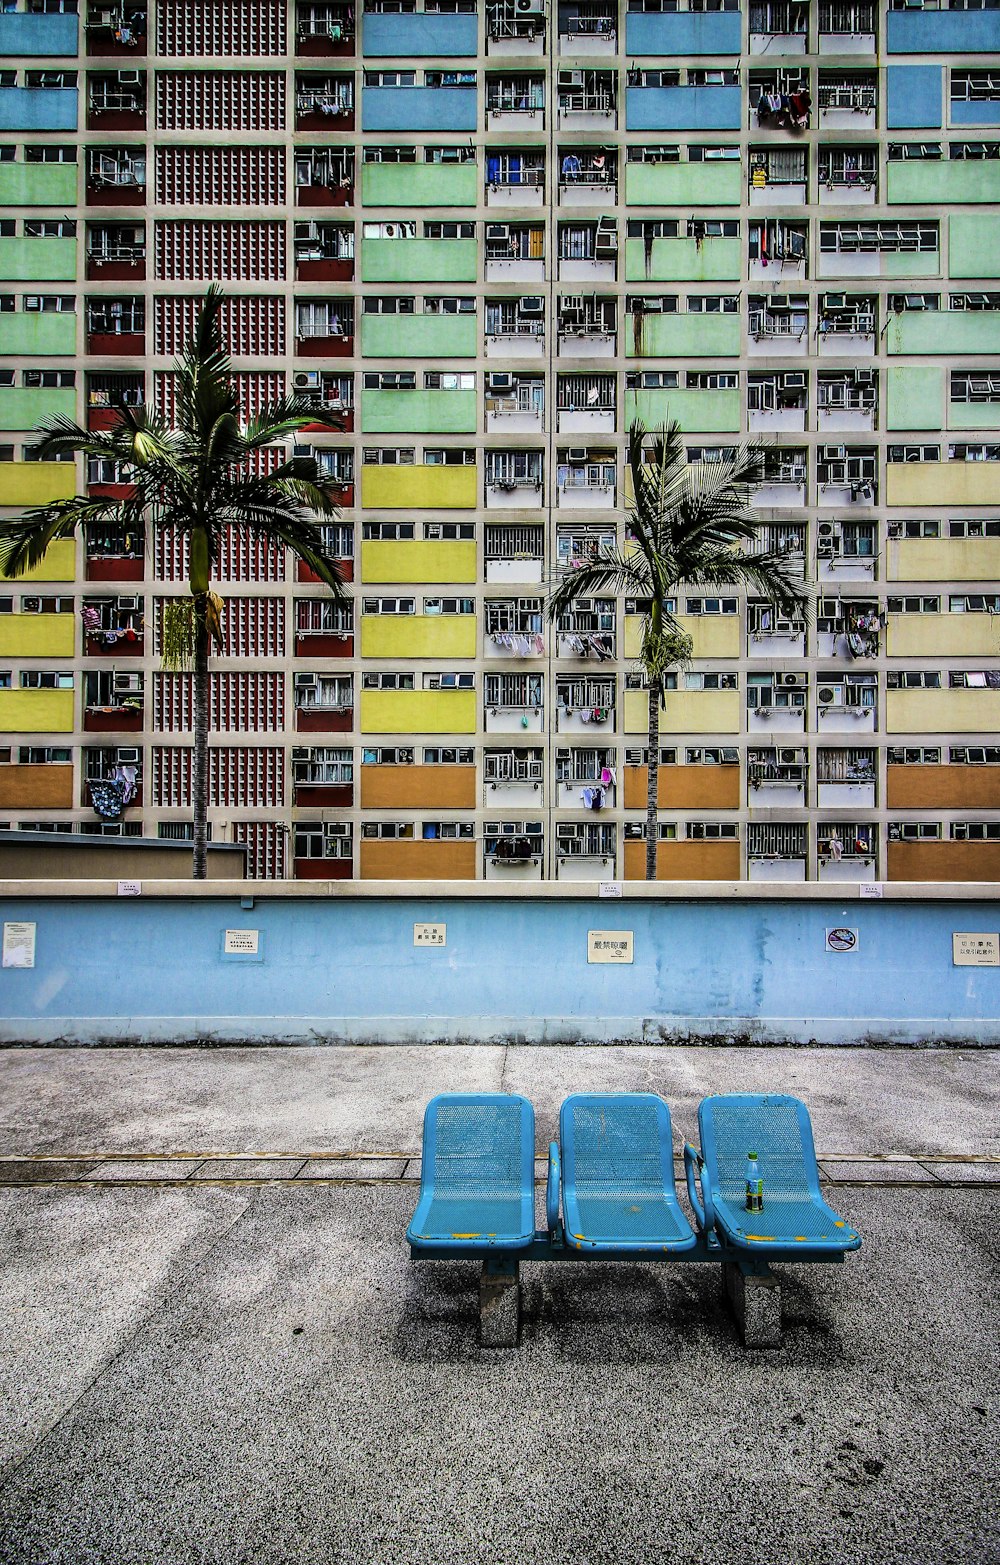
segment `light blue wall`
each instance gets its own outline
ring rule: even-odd
[[[741,126],[741,88],[734,86],[719,86],[654,88],[633,87],[626,89],[626,129],[630,131],[645,130],[738,130]]]
[[[1000,103],[993,101],[959,101],[949,105],[952,126],[995,125],[1000,124]]]
[[[626,17],[626,54],[631,57],[654,56],[714,56],[737,55],[741,52],[741,17],[737,12],[714,13],[679,12],[672,14],[647,14],[629,13]]]
[[[1000,51],[1000,14],[994,11],[904,11],[889,10],[887,18],[886,48],[889,54],[916,54],[937,55],[945,53],[972,54]]]
[[[476,56],[478,46],[477,19],[475,15],[365,14],[363,18],[363,53],[366,58],[385,57],[441,57]]]
[[[998,931],[1000,903],[859,901],[852,886],[838,900],[580,900],[438,897],[264,897],[245,910],[237,893],[203,898],[5,899],[2,918],[37,923],[36,967],[0,970],[0,1041],[94,1043],[102,1040],[241,1039],[258,1042],[641,1039],[654,1042],[708,1037],[825,1043],[955,1041],[971,1044],[1000,1041],[1000,969],[952,966],[952,932]],[[594,929],[633,931],[635,959],[632,966],[587,965],[587,932]],[[259,930],[261,961],[221,956],[226,928]],[[443,921],[448,929],[444,949],[413,947],[414,921]],[[825,932],[839,925],[859,929],[859,950],[849,955],[826,953]]]
[[[473,89],[412,87],[406,88],[363,87],[362,92],[362,130],[367,131],[449,131],[474,132],[477,127],[477,91]]]
[[[936,128],[942,126],[942,69],[939,65],[901,66],[887,67],[887,124],[890,129],[915,128]]]
[[[74,15],[13,13],[0,15],[0,56],[11,57],[75,56],[78,52],[78,17]]]
[[[78,91],[74,89],[33,89],[19,87],[0,90],[0,131],[75,131],[77,127],[78,109]]]

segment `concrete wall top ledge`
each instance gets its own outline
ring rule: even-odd
[[[141,899],[233,900],[247,898],[263,901],[384,900],[534,902],[607,901],[609,914],[617,898],[600,898],[600,882],[538,883],[498,889],[494,882],[407,881],[404,888],[397,881],[238,881],[142,880]],[[621,901],[710,901],[837,903],[865,901],[857,884],[701,881],[661,883],[623,882]],[[0,880],[0,899],[19,900],[119,898],[118,881],[104,880]],[[933,883],[882,883],[882,900],[896,902],[1000,902],[997,884],[988,882]]]

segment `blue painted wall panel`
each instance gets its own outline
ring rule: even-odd
[[[626,89],[626,129],[630,131],[689,130],[738,130],[741,126],[741,89],[735,86],[657,88],[634,87]]]
[[[0,15],[0,56],[21,57],[76,56],[78,52],[78,17],[74,15],[13,13]]]
[[[238,894],[205,900],[19,898],[5,900],[1,917],[37,924],[36,967],[0,970],[0,1041],[191,1038],[411,1040],[434,1039],[678,1037],[690,1031],[829,1043],[957,1038],[972,1043],[1000,1039],[1000,969],[952,966],[952,933],[998,929],[1000,905],[993,903],[858,902],[852,886],[831,900],[579,901],[437,898],[259,898],[251,911],[241,908]],[[634,965],[587,965],[587,930],[610,929],[634,932]],[[225,928],[259,930],[262,961],[222,957]],[[443,949],[413,947],[413,921],[445,921],[448,941]],[[841,925],[859,930],[858,949],[849,955],[826,952],[825,930]]]
[[[741,18],[737,12],[681,12],[672,14],[649,14],[629,13],[626,17],[626,54],[631,57],[654,56],[714,56],[737,55],[741,52]]]
[[[979,102],[957,102],[950,105],[951,124],[955,126],[966,125],[1000,125],[1000,102],[981,101]]]
[[[367,131],[434,131],[475,132],[477,125],[477,93],[474,89],[428,88],[390,88],[364,87],[362,91],[362,130]]]
[[[1000,51],[1000,14],[990,10],[951,11],[904,11],[889,10],[887,17],[886,46],[888,54],[924,54],[933,56],[948,53],[971,54]]]
[[[76,131],[78,117],[78,92],[74,89],[30,89],[18,87],[0,90],[0,131]]]
[[[476,56],[478,47],[477,18],[473,15],[400,14],[366,14],[363,18],[363,53],[365,57],[441,57]]]
[[[887,126],[892,129],[913,128],[939,128],[942,124],[942,104],[943,74],[940,65],[910,65],[906,66],[888,66],[887,71]]]

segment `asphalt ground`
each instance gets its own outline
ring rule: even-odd
[[[6,1051],[0,1054],[0,1149],[9,1165],[82,1164],[67,1179],[0,1188],[0,1561],[2,1565],[261,1564],[429,1565],[785,1561],[792,1565],[998,1565],[997,1489],[1000,1478],[1000,1186],[962,1176],[999,1166],[1000,1054],[912,1051],[396,1050]],[[820,1156],[848,1177],[827,1195],[865,1239],[841,1267],[781,1267],[786,1335],[780,1349],[744,1350],[721,1300],[715,1266],[525,1265],[522,1345],[509,1351],[478,1348],[476,1265],[409,1262],[403,1236],[414,1203],[420,1115],[429,1091],[472,1085],[530,1092],[538,1110],[540,1152],[564,1092],[582,1087],[659,1089],[673,1106],[678,1140],[704,1092],[739,1087],[797,1091],[811,1106]],[[158,1163],[182,1164],[166,1185],[113,1172]],[[303,1178],[309,1159],[326,1151],[344,1166]],[[230,1161],[215,1183],[199,1172]],[[901,1168],[926,1174],[897,1185]]]

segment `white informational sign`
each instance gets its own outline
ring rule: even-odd
[[[225,955],[259,955],[259,931],[255,929],[226,929],[224,933],[224,942],[223,949]]]
[[[826,929],[826,938],[825,945],[828,952],[839,954],[845,954],[857,952],[859,944],[859,933],[857,929],[841,926]]]
[[[446,923],[413,923],[413,940],[414,946],[429,946],[442,947],[446,945]]]
[[[883,886],[879,883],[861,883],[859,886],[859,894],[861,899],[883,899]]]
[[[619,882],[603,882],[599,884],[599,897],[603,899],[620,899],[623,894],[622,884]]]
[[[632,964],[634,960],[633,931],[617,931],[589,930],[588,935],[588,963],[619,963]]]
[[[954,932],[952,937],[953,945],[953,966],[984,966],[995,967],[1000,966],[1000,934],[984,932],[978,933]]]
[[[2,964],[3,968],[33,968],[35,964],[36,932],[36,922],[3,922]]]
[[[120,896],[140,896],[142,893],[142,885],[140,881],[135,881],[126,880],[117,882],[117,894]]]

